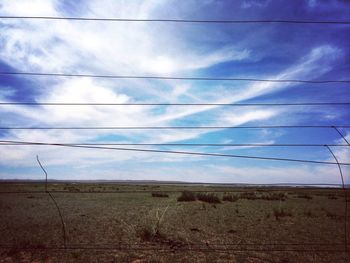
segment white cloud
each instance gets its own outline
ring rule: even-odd
[[[189,74],[201,69],[207,69],[221,63],[249,59],[255,51],[241,48],[231,44],[214,48],[205,45],[194,48],[190,38],[178,38],[159,24],[145,23],[114,23],[67,21],[7,20],[1,22],[0,49],[1,60],[19,71],[86,73],[127,75],[168,74],[174,75]],[[227,126],[234,126],[256,121],[273,120],[285,112],[275,109],[264,110],[256,108],[222,110],[217,106],[194,106],[159,108],[155,107],[129,106],[122,107],[116,106],[46,106],[38,107],[8,106],[0,109],[3,123],[15,126],[158,126],[176,125],[187,118],[197,118],[200,113],[200,125]],[[60,102],[100,102],[121,103],[139,101],[145,97],[148,101],[175,102],[182,97],[191,102],[234,103],[271,93],[293,85],[285,83],[239,83],[239,85],[229,84],[204,87],[203,83],[190,83],[175,81],[111,80],[80,78],[60,78],[54,79],[41,77],[35,79],[38,95],[35,101]],[[90,140],[152,142],[162,143],[193,139],[199,139],[207,133],[220,131],[216,130],[202,130],[120,131],[116,132],[106,131],[13,131],[3,136],[3,139],[52,142],[85,142]],[[1,165],[14,165],[27,166],[36,165],[32,157],[38,153],[45,157],[47,165],[70,165],[77,163],[93,167],[102,163],[118,163],[129,160],[156,161],[154,155],[126,152],[112,154],[108,151],[96,151],[64,149],[57,150],[46,147],[3,147],[7,154],[0,159]],[[136,2],[126,1],[120,4],[113,1],[89,1],[81,16],[92,17],[129,17],[142,18],[157,17],[158,7],[165,5],[157,1]],[[297,63],[268,78],[277,79],[285,79],[317,77],[330,70],[329,62],[341,55],[339,50],[329,45],[324,45],[314,49]],[[4,15],[40,15],[65,16],[64,10],[59,7],[59,1],[4,1],[0,2],[0,13]],[[2,100],[10,96],[13,91],[1,87],[0,96]],[[169,161],[171,157],[164,157],[163,161]],[[186,160],[190,159],[185,156],[178,159]]]

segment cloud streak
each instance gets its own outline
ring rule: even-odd
[[[283,66],[269,71],[269,65],[264,65],[266,59],[273,64],[272,55],[277,56],[281,51],[270,54],[252,44],[243,47],[242,42],[251,42],[252,36],[243,34],[240,42],[236,34],[242,34],[241,29],[230,30],[219,27],[205,28],[208,32],[218,37],[217,42],[200,42],[195,38],[202,39],[204,28],[184,28],[184,33],[172,32],[173,26],[145,23],[105,23],[70,21],[52,21],[8,20],[0,22],[0,65],[23,71],[142,75],[153,74],[181,76],[224,75],[229,77],[262,75],[272,79],[317,79],[332,72],[340,59],[348,54],[338,42],[322,41],[302,52]],[[288,97],[281,93],[300,89],[300,85],[284,83],[224,83],[146,80],[115,80],[79,78],[15,77],[19,85],[14,85],[11,78],[0,82],[0,97],[2,101],[26,100],[30,98],[37,102],[120,103],[145,102],[159,102],[234,103],[271,97],[277,101]],[[0,107],[1,124],[11,126],[179,126],[237,126],[246,124],[277,123],[287,119],[290,124],[298,123],[305,109],[299,108],[290,109],[253,107],[249,108],[225,108],[214,106],[157,107],[153,106],[63,106],[12,106]],[[232,140],[232,134],[225,129],[204,130],[120,131],[116,132],[106,131],[7,131],[0,135],[1,139],[32,141],[59,142],[133,142],[157,143]],[[156,167],[171,162],[172,158],[156,155],[133,153],[110,154],[106,152],[97,153],[92,151],[63,149],[58,151],[47,147],[38,148],[1,146],[6,153],[1,158],[2,174],[12,167],[35,167],[31,157],[38,153],[45,156],[47,166],[62,166],[78,163],[95,171],[101,169],[108,171],[111,164],[120,165],[130,168],[130,178],[137,178],[129,162],[152,163]],[[88,1],[84,8],[72,9],[57,1],[4,1],[0,2],[0,14],[5,15],[40,15],[65,16],[72,12],[77,16],[96,17],[125,17],[144,18],[161,17],[172,8],[157,1],[117,4],[113,1]],[[241,9],[262,9],[271,4],[268,0],[261,5],[254,1],[245,1]],[[174,162],[183,162],[183,167],[189,166],[195,171],[191,164],[202,159],[175,156]],[[234,136],[235,140],[254,140],[257,136],[241,133]],[[213,177],[225,181],[219,165],[217,172],[211,171]],[[257,137],[273,142],[279,135],[264,137],[262,130]],[[271,35],[281,31],[257,28],[258,35],[267,31]],[[345,112],[334,111],[332,121]],[[326,119],[326,113],[321,111],[308,112],[321,115]],[[203,4],[201,8],[208,8],[208,4]],[[281,46],[285,47],[285,42],[281,40]],[[249,169],[250,174],[258,171]],[[16,173],[24,172],[20,168]],[[250,70],[240,70],[245,67]]]

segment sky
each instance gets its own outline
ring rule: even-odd
[[[349,80],[350,64],[350,25],[332,24],[220,24],[141,22],[114,22],[57,20],[0,19],[0,71],[111,75],[284,79],[323,80]],[[103,179],[108,180],[153,180],[222,183],[244,183],[265,184],[280,183],[341,184],[338,166],[331,164],[317,164],[221,157],[197,156],[174,154],[42,146],[18,146],[0,145],[0,179],[43,179],[43,174],[36,161],[37,154],[48,172],[50,179],[71,180]],[[310,84],[237,81],[213,81],[91,78],[42,76],[0,75],[0,102],[114,103],[292,103],[315,102],[350,102],[349,83]],[[240,107],[206,106],[68,106],[23,105],[0,105],[0,127],[92,127],[115,126],[251,126],[286,125],[349,125],[350,115],[349,106],[252,106]],[[216,1],[212,0],[164,1],[131,1],[93,0],[69,1],[47,0],[0,0],[0,16],[39,16],[156,19],[241,20],[321,20],[344,21],[350,18],[350,2],[343,0],[276,1],[268,0]],[[241,144],[253,143],[276,144],[346,144],[334,129],[229,129],[147,130],[27,130],[0,129],[0,140],[8,140],[53,143],[192,143]],[[237,147],[139,146],[136,148],[314,160],[335,162],[326,146],[314,147]],[[350,163],[350,152],[347,146],[331,146],[339,162]],[[350,183],[349,167],[342,166],[346,183]],[[341,131],[350,141],[350,130],[342,127]]]

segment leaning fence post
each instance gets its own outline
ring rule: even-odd
[[[43,166],[42,165],[39,159],[39,157],[37,154],[37,161],[39,164],[39,165],[45,174],[46,178],[45,183],[45,192],[49,195],[51,199],[54,203],[59,215],[61,221],[62,229],[62,236],[63,240],[64,248],[67,248],[66,243],[66,230],[65,225],[62,214],[58,205],[58,204],[53,196],[47,189],[47,173]]]
[[[344,191],[345,206],[344,211],[345,209],[344,214],[345,217],[344,222],[344,235],[345,251],[348,251],[347,242],[347,208],[348,210],[347,201],[347,190],[345,184],[343,175],[341,167],[338,161],[338,160],[335,155],[331,149],[328,145],[325,145],[325,146],[329,151],[335,160],[337,164],[339,170],[342,183],[342,187]]]

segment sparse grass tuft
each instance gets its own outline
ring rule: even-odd
[[[326,216],[332,219],[336,220],[341,219],[341,216],[339,216],[335,213],[333,213],[329,211],[325,210],[326,214]]]
[[[310,209],[306,211],[304,211],[304,216],[307,217],[313,217],[314,215]]]
[[[161,232],[161,228],[165,214],[170,206],[168,206],[162,211],[161,212],[158,208],[155,214],[155,222],[150,223],[143,227],[138,231],[137,232],[137,236],[139,236],[140,237],[142,241],[151,241],[160,240],[165,238],[164,234]]]
[[[169,197],[169,195],[165,193],[159,192],[152,192],[152,197],[160,197],[164,198],[165,197]]]
[[[137,232],[138,238],[139,236],[141,240],[147,242],[152,241],[155,237],[156,236],[155,233],[149,228],[145,227],[141,229]]]
[[[284,217],[292,217],[292,213],[283,209],[284,208],[276,209],[278,208],[274,208],[273,212],[276,219],[277,220],[279,220],[279,218]]]
[[[64,187],[64,191],[65,190],[69,192],[80,192],[80,189],[74,186],[68,186]]]
[[[333,200],[337,200],[338,199],[336,195],[334,194],[328,194],[328,199]]]
[[[194,192],[188,191],[183,191],[181,195],[181,196],[178,197],[177,201],[196,201],[196,196]]]
[[[313,197],[309,194],[304,193],[304,194],[299,193],[297,196],[297,198],[301,198],[309,200],[313,199]]]
[[[222,199],[223,201],[234,202],[238,201],[239,200],[239,196],[238,195],[230,194],[225,194]]]
[[[254,200],[260,199],[259,198],[255,192],[243,192],[245,193],[241,193],[240,196],[241,199]]]
[[[261,196],[262,201],[263,200],[267,200],[271,201],[275,200],[280,201],[285,201],[287,199],[287,195],[284,193],[272,193],[265,195]]]
[[[216,195],[212,193],[198,193],[197,195],[197,199],[204,202],[211,203],[221,203],[221,202],[220,198]]]

